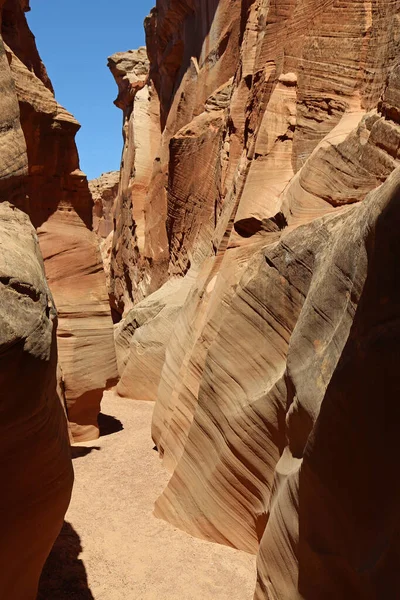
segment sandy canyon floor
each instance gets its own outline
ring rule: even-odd
[[[103,399],[101,420],[102,436],[98,441],[78,445],[73,448],[75,479],[74,491],[63,529],[48,560],[41,579],[38,600],[252,600],[256,575],[255,557],[223,546],[196,539],[155,518],[152,513],[154,501],[164,488],[168,480],[168,475],[163,468],[151,441],[150,428],[153,404],[123,399],[108,391]]]

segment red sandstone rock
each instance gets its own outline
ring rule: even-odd
[[[96,237],[92,230],[92,202],[85,175],[81,172],[74,137],[79,128],[78,122],[55,101],[48,79],[27,26],[23,11],[27,7],[8,0],[4,9],[3,33],[20,109],[20,120],[27,147],[29,172],[27,200],[19,204],[29,215],[38,232],[40,245],[45,262],[46,275],[54,297],[59,317],[58,344],[71,430],[75,440],[92,439],[98,436],[97,418],[103,389],[114,382],[117,376],[112,325],[101,258]],[[30,40],[29,44],[22,41],[25,37]]]
[[[36,234],[27,216],[4,201],[0,206],[0,245],[4,248],[0,255],[0,407],[0,474],[4,483],[0,500],[0,519],[1,523],[0,556],[2,567],[0,577],[0,597],[12,600],[35,600],[39,578],[43,565],[60,530],[70,499],[73,477],[66,418],[57,391],[57,356],[56,329],[57,317],[52,298],[46,282]]]
[[[18,101],[3,42],[0,36],[0,476],[2,483],[0,499],[0,559],[2,567],[0,573],[0,597],[9,600],[35,600],[41,569],[60,530],[70,500],[73,476],[66,419],[57,384],[57,342],[56,337],[57,315],[52,296],[46,281],[37,235],[27,215],[13,205],[24,205],[27,191],[28,160],[25,139],[21,128]],[[2,24],[7,26],[9,15],[6,11]],[[3,5],[0,1],[0,17]]]

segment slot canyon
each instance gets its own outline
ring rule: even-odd
[[[400,600],[400,476],[396,475],[400,407],[400,0],[158,0],[144,23],[146,46],[117,49],[107,60],[122,124],[120,171],[108,171],[89,181],[81,168],[75,137],[81,125],[58,101],[27,20],[36,0],[0,0],[0,478],[0,600]]]

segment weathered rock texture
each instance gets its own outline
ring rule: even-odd
[[[115,171],[102,174],[99,178],[89,181],[89,187],[93,203],[93,230],[98,236],[99,247],[103,263],[103,266],[106,278],[106,286],[108,291],[110,288],[110,268],[111,254],[114,231],[115,205],[118,193],[120,173]]]
[[[62,370],[69,418],[73,435],[76,440],[90,439],[98,436],[97,416],[103,391],[117,376],[111,319],[101,258],[96,237],[92,230],[92,202],[85,175],[81,172],[74,137],[79,128],[78,122],[55,101],[48,77],[37,52],[33,37],[27,25],[24,12],[29,9],[29,3],[6,0],[2,14],[2,33],[19,103],[20,120],[26,144],[29,168],[26,198],[17,205],[27,212],[38,232],[40,245],[45,262],[46,275],[54,297],[59,317],[58,337],[59,357]]]
[[[114,231],[114,226],[113,222],[114,214],[114,204],[117,197],[120,173],[114,170],[113,172],[103,173],[100,177],[89,182],[89,187],[93,202],[93,230],[100,238],[105,239]]]
[[[124,317],[117,337],[122,375],[120,392],[138,398],[143,392],[143,355],[155,395],[162,348],[151,349],[167,337],[158,307],[168,314],[170,282],[186,282],[189,288],[168,335],[153,419],[153,436],[172,478],[156,505],[156,514],[193,534],[259,554],[256,599],[385,598],[400,595],[400,579],[397,574],[399,509],[395,439],[399,421],[397,403],[400,381],[395,364],[399,357],[399,320],[400,116],[399,35],[400,1],[262,0],[159,1],[146,23],[150,77],[140,87],[151,91],[142,117],[133,118],[137,96],[129,105],[130,138],[126,138],[122,173],[131,178],[125,213],[121,207],[113,244],[112,284],[116,307]],[[156,116],[162,133],[158,149],[147,154],[148,185],[135,196],[135,150],[150,114],[159,143]],[[123,99],[135,95],[123,77],[117,80]],[[136,230],[144,231],[144,245],[137,244]]]
[[[0,597],[12,600],[35,600],[39,578],[43,565],[60,530],[70,499],[73,477],[66,418],[57,389],[57,377],[56,312],[46,280],[36,234],[27,216],[4,201],[0,206],[0,338],[0,474],[4,483],[0,500],[0,558],[2,566],[0,577]]]
[[[56,333],[57,315],[45,275],[37,235],[27,215],[13,205],[24,205],[28,188],[28,162],[27,149],[21,125],[15,86],[2,40],[0,35],[0,477],[2,484],[0,499],[0,597],[9,600],[35,600],[40,572],[61,527],[70,498],[73,476],[69,447],[67,423],[63,406],[62,390],[57,381],[57,348]],[[6,8],[11,5],[0,1],[0,15],[5,25],[9,16]],[[21,38],[19,49],[29,48],[30,36]],[[33,61],[29,67],[41,69],[41,65]]]
[[[108,58],[108,65],[118,85],[118,96],[115,103],[123,112],[123,128],[124,146],[122,160],[120,183],[115,213],[115,233],[111,256],[111,273],[110,288],[111,306],[118,313],[125,316],[134,303],[146,296],[149,290],[155,291],[166,278],[158,280],[151,287],[152,265],[161,255],[165,263],[167,259],[162,243],[166,243],[164,216],[159,209],[158,197],[155,205],[149,200],[148,191],[152,178],[157,179],[158,160],[154,164],[160,143],[159,102],[153,83],[148,79],[149,64],[145,47],[134,51],[118,53]],[[156,188],[155,195],[161,191]]]

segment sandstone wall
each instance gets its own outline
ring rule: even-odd
[[[153,157],[153,169],[144,200],[144,250],[120,254],[120,272],[130,272],[130,283],[117,289],[121,278],[113,271],[115,296],[123,320],[116,340],[120,350],[121,394],[142,397],[144,376],[156,400],[152,435],[172,477],[154,512],[192,534],[259,554],[256,598],[384,598],[400,593],[392,562],[397,554],[397,485],[389,474],[395,467],[393,436],[385,434],[398,424],[395,402],[399,381],[389,356],[398,356],[397,325],[399,306],[397,237],[400,129],[399,124],[399,2],[312,0],[219,2],[159,1],[146,23],[152,114],[160,114],[161,142]],[[168,310],[171,284],[186,290],[168,329],[155,306]],[[131,121],[135,140],[140,139],[139,119]],[[116,255],[121,240],[118,229],[113,239]],[[389,478],[390,497],[379,495]],[[128,199],[135,211],[135,193]]]
[[[92,231],[92,201],[85,175],[81,172],[74,137],[79,128],[79,122],[55,101],[48,77],[37,52],[33,37],[28,28],[24,12],[29,9],[29,3],[6,0],[3,9],[2,33],[19,103],[20,120],[26,143],[28,159],[27,197],[18,206],[27,212],[38,232],[40,245],[45,263],[46,275],[54,297],[59,317],[58,337],[59,357],[63,375],[68,414],[75,440],[93,439],[98,436],[97,418],[103,389],[114,382],[117,375],[112,326],[104,273],[96,236]]]
[[[115,206],[118,194],[120,175],[119,171],[115,171],[102,174],[99,178],[89,181],[89,188],[93,203],[93,231],[97,234],[106,280],[106,284],[107,292],[110,293],[110,288],[111,284],[110,277],[110,270],[111,254],[114,232],[115,210]],[[113,318],[119,319],[118,312]],[[112,299],[110,296],[110,305]]]
[[[0,477],[2,484],[0,499],[0,559],[2,567],[0,573],[0,597],[12,600],[35,600],[42,567],[61,528],[71,495],[73,477],[67,425],[60,386],[57,383],[57,342],[56,338],[57,316],[52,296],[45,278],[43,260],[40,252],[37,235],[27,215],[14,206],[24,204],[28,188],[28,160],[26,144],[20,121],[20,115],[16,91],[3,43],[0,36]],[[30,37],[21,40],[21,49],[29,45]],[[42,68],[33,61],[29,68]],[[0,1],[0,14],[4,4]]]
[[[89,187],[93,202],[93,231],[102,239],[107,239],[110,234],[114,232],[114,226],[113,222],[114,216],[114,205],[117,195],[120,175],[118,171],[111,171],[113,172],[104,173],[96,179],[89,181]]]
[[[120,182],[115,210],[115,234],[111,252],[110,275],[110,290],[111,305],[116,312],[125,316],[134,303],[145,296],[148,285],[148,262],[153,260],[147,248],[149,244],[149,229],[157,228],[155,238],[160,247],[160,229],[163,225],[162,215],[153,214],[147,198],[148,190],[153,175],[153,165],[160,142],[159,105],[154,86],[148,78],[149,65],[146,49],[142,47],[135,51],[117,53],[108,59],[108,65],[118,85],[118,96],[114,103],[123,111],[123,131],[124,145],[122,157]]]

